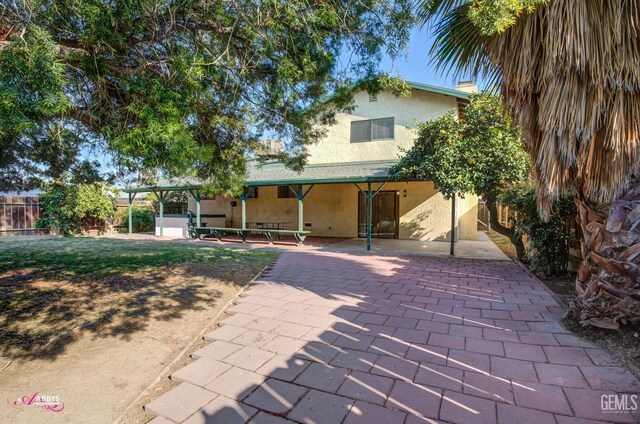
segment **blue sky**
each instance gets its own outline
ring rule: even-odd
[[[457,81],[450,77],[443,75],[435,70],[433,65],[429,64],[431,58],[429,54],[429,50],[432,44],[432,39],[429,35],[426,29],[413,28],[406,58],[396,59],[395,63],[391,61],[388,57],[383,60],[380,66],[382,71],[393,75],[397,75],[409,81],[418,82],[444,87],[453,88],[457,85]]]

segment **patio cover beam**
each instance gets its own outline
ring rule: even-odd
[[[128,193],[152,193],[158,191],[170,192],[171,191],[182,191],[197,190],[201,188],[201,185],[185,185],[183,186],[158,186],[136,187],[126,188],[122,189],[123,192]]]

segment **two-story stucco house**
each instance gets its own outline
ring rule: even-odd
[[[410,97],[397,97],[384,91],[372,96],[363,90],[355,94],[355,109],[350,113],[337,113],[336,123],[327,129],[324,137],[309,148],[309,161],[303,172],[299,173],[288,169],[276,162],[250,167],[246,182],[247,190],[242,199],[233,199],[217,196],[213,199],[200,199],[196,194],[190,199],[189,209],[193,211],[199,209],[206,226],[244,228],[273,228],[310,231],[311,236],[365,238],[367,229],[367,208],[370,203],[371,237],[425,240],[448,240],[452,226],[452,201],[445,199],[431,183],[422,181],[400,182],[390,181],[387,175],[390,167],[397,162],[403,150],[413,146],[416,123],[439,117],[452,110],[457,114],[468,98],[465,86],[455,90],[410,82],[412,88]],[[463,199],[457,199],[455,213],[456,239],[475,239],[477,224],[477,197],[468,195]]]
[[[201,199],[197,193],[197,185],[182,187],[191,191],[189,210],[197,212],[203,227],[247,228],[309,231],[311,236],[365,238],[370,227],[371,237],[425,240],[449,240],[452,227],[452,202],[444,198],[430,181],[393,182],[388,177],[388,170],[399,158],[403,150],[413,146],[416,123],[439,117],[452,110],[457,114],[464,105],[473,86],[459,87],[455,90],[410,82],[411,92],[410,97],[397,97],[384,91],[372,96],[364,90],[355,93],[355,109],[350,113],[337,113],[336,123],[326,130],[324,137],[309,148],[309,163],[301,173],[287,169],[278,161],[250,167],[244,195],[238,200],[217,196],[213,199]],[[463,199],[457,198],[454,217],[455,239],[476,239],[477,217],[477,197],[468,195]],[[186,216],[163,216],[156,225],[158,235],[188,236]],[[148,187],[124,190],[131,201],[136,192],[151,191],[161,198],[164,192],[181,188],[177,187]]]

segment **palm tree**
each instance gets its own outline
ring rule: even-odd
[[[579,211],[579,221],[583,234],[582,250],[584,261],[576,280],[576,306],[581,312],[581,323],[607,328],[618,328],[621,322],[640,327],[640,169],[638,156],[640,115],[640,4],[634,0],[524,0],[502,4],[523,6],[489,13],[487,7],[500,3],[481,0],[423,0],[419,5],[419,17],[434,30],[436,40],[431,50],[437,64],[446,70],[475,75],[483,74],[499,83],[505,103],[518,119],[533,164],[540,210],[543,216],[549,213],[551,202],[561,196],[573,195]],[[495,13],[495,19],[491,22],[490,13]]]

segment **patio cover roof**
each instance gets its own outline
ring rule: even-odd
[[[382,182],[391,181],[388,170],[398,161],[394,160],[384,160],[380,161],[368,161],[320,164],[308,164],[303,171],[299,172],[286,168],[281,162],[268,162],[261,165],[249,166],[246,186],[251,187],[282,185],[309,184],[352,183]],[[194,180],[179,182],[167,181],[156,186],[122,188],[122,191],[129,193],[160,191],[195,190],[199,188],[200,183]]]
[[[389,169],[398,162],[394,160],[386,160],[384,161],[369,161],[321,164],[309,164],[300,172],[288,169],[280,162],[271,163],[249,168],[246,186],[259,186],[305,184],[378,182],[389,181]]]

